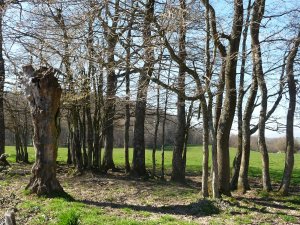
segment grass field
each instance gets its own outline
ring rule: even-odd
[[[202,166],[202,146],[189,146],[187,156],[187,173],[191,175],[200,175]],[[285,157],[285,153],[269,153],[270,163],[270,169],[271,179],[276,182],[278,182],[281,180],[284,167]],[[261,154],[256,151],[251,151],[249,177],[261,177]],[[292,184],[300,184],[300,154],[295,154],[294,172],[292,178]],[[116,166],[120,167],[124,167],[124,150],[121,148],[114,148],[114,159]],[[170,173],[171,169],[171,163],[172,155],[171,146],[165,150],[165,161],[166,173]],[[65,163],[67,159],[67,148],[59,148],[58,153],[58,162]],[[8,161],[15,162],[15,146],[7,146],[6,151],[10,156]],[[147,149],[146,152],[146,164],[147,168],[151,169],[152,161],[151,150]],[[156,157],[157,169],[159,175],[161,163],[161,151],[157,151]],[[34,151],[32,147],[29,147],[29,161],[34,162]],[[231,165],[236,152],[236,148],[231,148],[230,151]],[[130,158],[132,155],[132,149],[130,149]]]
[[[187,155],[187,174],[188,180],[186,184],[180,184],[169,181],[169,175],[166,182],[159,179],[138,179],[128,176],[122,172],[110,172],[106,174],[97,174],[87,171],[80,175],[73,173],[73,168],[66,165],[67,148],[60,148],[58,154],[59,163],[57,176],[64,189],[72,198],[64,196],[53,198],[46,198],[28,194],[25,190],[30,178],[30,169],[32,165],[15,163],[15,147],[6,147],[12,167],[0,172],[0,225],[2,216],[9,209],[16,209],[17,224],[32,225],[103,225],[142,225],[146,224],[150,225],[163,224],[171,225],[222,224],[300,224],[300,197],[299,193],[300,173],[300,154],[295,154],[295,166],[293,178],[293,192],[291,196],[284,197],[275,192],[267,193],[261,190],[259,178],[261,174],[261,166],[260,153],[252,151],[250,164],[251,190],[244,195],[233,191],[233,197],[223,196],[221,200],[203,199],[201,195],[201,176],[202,154],[201,146],[190,146]],[[277,184],[281,179],[284,163],[284,153],[270,153],[270,169],[272,180]],[[122,168],[124,164],[124,150],[117,147],[114,151],[114,159],[117,166]],[[171,162],[172,150],[168,149],[165,155],[165,163],[167,175],[171,170]],[[149,170],[151,169],[151,150],[146,150],[146,163]],[[29,148],[29,161],[34,162],[34,150]],[[160,150],[157,154],[158,171],[160,171]],[[230,149],[232,161],[236,149]]]

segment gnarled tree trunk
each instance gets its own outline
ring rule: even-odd
[[[56,177],[56,172],[57,144],[59,133],[58,121],[60,101],[61,93],[62,91],[57,79],[54,75],[53,70],[46,68],[42,68],[36,71],[35,72],[31,65],[23,66],[23,70],[29,81],[26,84],[26,94],[30,105],[34,129],[34,133],[33,142],[36,153],[36,160],[32,170],[32,176],[29,183],[26,188],[30,190],[30,192],[35,193],[38,195],[50,195],[59,192],[63,192],[63,189]]]

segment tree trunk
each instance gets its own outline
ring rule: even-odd
[[[25,115],[24,122],[24,126],[22,136],[22,140],[24,151],[24,157],[23,162],[25,163],[29,163],[28,154],[28,149],[27,151],[28,143],[28,123],[27,119],[28,121],[27,112],[27,107],[25,107],[24,112],[24,117]]]
[[[169,94],[168,92],[169,90],[167,89],[165,94],[164,109],[162,125],[162,138],[161,155],[161,180],[165,180],[165,145],[165,129],[167,117],[167,113],[168,101]],[[172,61],[171,59],[168,71],[168,74],[167,85],[169,85],[170,79],[171,69]]]
[[[272,188],[271,185],[271,181],[269,171],[269,159],[268,154],[265,137],[265,125],[267,118],[266,113],[267,115],[267,105],[268,103],[267,88],[265,80],[264,75],[262,64],[261,51],[259,37],[260,24],[264,14],[265,0],[255,0],[254,5],[251,23],[250,29],[251,33],[251,42],[252,56],[255,76],[257,77],[259,87],[261,94],[261,108],[259,118],[258,128],[259,132],[258,137],[258,143],[259,149],[262,155],[262,169],[263,189],[269,192]]]
[[[243,134],[242,155],[238,181],[238,190],[243,193],[250,189],[248,178],[249,163],[250,157],[250,142],[251,140],[250,123],[253,111],[255,99],[257,94],[257,86],[258,88],[257,80],[253,71],[252,83],[248,99],[245,107],[243,121],[243,128],[242,126]]]
[[[70,115],[71,113],[71,147],[73,156],[73,160],[72,160],[75,165],[77,171],[81,173],[83,169],[83,157],[81,149],[81,139],[80,126],[79,122],[80,118],[79,111],[76,105],[77,104],[73,102],[74,105],[71,106]]]
[[[287,63],[286,73],[289,92],[289,105],[287,117],[286,128],[286,147],[285,166],[282,180],[281,185],[279,190],[283,195],[287,195],[289,191],[290,182],[293,170],[294,162],[294,125],[294,116],[296,105],[296,97],[297,93],[296,86],[296,82],[294,78],[294,62],[298,49],[300,42],[300,30],[298,36],[292,49],[288,54]]]
[[[5,71],[4,60],[2,50],[3,52],[3,37],[2,32],[3,34],[2,22],[4,14],[5,9],[5,5],[4,0],[0,0],[0,155],[4,153],[5,151],[5,132],[4,113],[4,107],[3,103],[4,97],[4,93],[5,75]]]
[[[116,39],[115,34],[111,31],[111,36],[107,37],[108,47],[108,65],[110,65],[109,71],[107,75],[107,87],[106,96],[104,126],[104,141],[105,145],[104,150],[104,154],[102,164],[102,168],[106,173],[110,169],[115,170],[115,165],[113,159],[113,154],[114,132],[114,127],[115,105],[115,99],[117,80],[115,73],[115,63],[114,54],[116,43]]]
[[[36,153],[36,160],[32,170],[32,176],[29,183],[26,188],[30,190],[30,192],[35,193],[38,195],[51,195],[60,192],[64,192],[56,177],[56,162],[58,145],[57,144],[59,133],[58,123],[59,117],[59,110],[61,93],[62,91],[58,82],[57,77],[56,79],[52,70],[45,68],[35,71],[31,65],[22,67],[24,72],[30,82],[27,82],[26,93],[31,108],[31,112],[33,120],[34,132],[33,142]]]
[[[208,173],[209,167],[208,169],[209,153],[209,130],[207,110],[206,107],[203,107],[203,101],[201,101],[202,106],[203,124],[203,151],[202,170],[202,195],[203,197],[207,197],[209,196],[208,189]]]
[[[83,153],[83,165],[85,169],[88,167],[88,155],[86,149],[86,107],[84,106],[82,110],[82,121],[80,122],[81,132],[82,145]]]
[[[138,87],[136,105],[135,115],[134,132],[134,139],[133,144],[134,148],[133,152],[132,171],[133,174],[139,176],[143,176],[147,175],[145,164],[145,152],[144,127],[146,108],[147,95],[149,83],[148,77],[152,76],[154,68],[154,54],[152,46],[151,25],[152,20],[153,22],[154,6],[154,0],[147,0],[145,12],[143,32],[143,46],[145,50],[144,57],[144,66],[143,70],[140,75],[138,83]]]
[[[160,88],[161,87],[157,86],[157,98],[156,115],[155,127],[154,134],[153,144],[152,155],[152,177],[153,179],[156,174],[156,155],[157,143],[158,131],[160,120]],[[158,75],[158,80],[159,78],[159,73]]]
[[[93,122],[91,112],[91,85],[92,81],[96,75],[96,71],[93,60],[94,58],[94,41],[93,34],[94,36],[93,24],[95,19],[93,16],[89,16],[88,27],[87,49],[87,54],[90,59],[88,63],[88,69],[87,80],[85,89],[86,95],[86,100],[85,109],[87,121],[87,149],[88,147],[87,156],[87,168],[90,169],[93,167],[93,157],[95,153],[94,150],[94,137]],[[95,94],[96,96],[97,91],[96,89],[93,90]],[[92,1],[90,6],[93,7]],[[96,98],[95,101],[96,103]]]
[[[116,78],[114,72],[113,72],[108,75],[107,80],[107,94],[105,118],[104,130],[105,145],[105,149],[102,164],[102,168],[105,172],[110,169],[115,169],[115,165],[113,159],[113,150],[114,132],[114,128],[113,121],[114,123],[115,105],[115,100],[116,82]]]
[[[132,40],[131,35],[131,31],[133,24],[134,16],[135,12],[134,9],[131,13],[130,22],[128,28],[127,38],[126,55],[126,60],[125,58],[126,64],[126,72],[125,76],[126,92],[126,99],[125,114],[124,135],[124,143],[125,163],[125,171],[126,173],[130,173],[129,152],[129,139],[130,119],[130,69],[130,65],[131,45]],[[133,1],[131,1],[131,8],[133,8]]]
[[[235,12],[233,25],[231,35],[230,45],[229,52],[227,56],[226,61],[225,81],[226,91],[224,103],[221,114],[218,127],[217,136],[218,165],[219,172],[220,186],[220,192],[226,195],[231,195],[230,190],[230,176],[229,143],[230,132],[235,112],[236,104],[236,73],[237,57],[239,49],[240,40],[243,23],[243,0],[237,0],[234,4]]]
[[[171,180],[181,182],[185,182],[185,168],[184,164],[183,155],[185,136],[186,123],[185,108],[185,71],[181,64],[179,66],[178,83],[178,87],[179,93],[177,97],[177,120],[175,138],[174,143],[172,163],[172,171]],[[186,26],[185,22],[186,16],[186,5],[185,0],[180,0],[180,4],[181,12],[179,30],[179,51],[178,56],[182,62],[186,62],[186,46],[185,48],[186,40]]]
[[[93,140],[94,142],[93,129],[93,124],[91,115],[90,102],[90,97],[87,97],[86,113],[87,119],[87,144],[88,148],[87,157],[87,168],[90,169],[91,169],[92,165],[92,161],[94,152]]]
[[[233,169],[231,181],[231,189],[236,191],[237,187],[239,174],[241,162],[242,155],[243,149],[242,151],[243,145],[243,115],[242,111],[243,105],[243,99],[245,94],[244,87],[245,66],[247,57],[247,51],[246,46],[248,30],[250,17],[251,7],[251,0],[249,0],[248,3],[247,11],[247,15],[245,23],[245,27],[243,32],[242,51],[242,60],[241,64],[240,75],[239,90],[237,107],[238,121],[238,143],[237,152],[233,162]]]
[[[124,137],[124,143],[125,161],[125,169],[126,173],[128,173],[130,172],[129,153],[129,137],[130,119],[130,96],[129,98],[130,92],[130,84],[129,73],[127,73],[126,76],[126,99],[125,114],[125,118]]]

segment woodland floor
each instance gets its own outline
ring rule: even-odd
[[[13,163],[11,168],[0,172],[0,215],[4,215],[5,211],[13,208],[16,212],[17,224],[76,224],[69,221],[79,221],[79,224],[205,224],[300,224],[300,188],[294,186],[292,195],[285,197],[279,196],[276,192],[270,193],[262,192],[258,180],[251,180],[252,189],[245,196],[234,192],[232,197],[223,197],[222,200],[214,201],[209,199],[205,200],[201,198],[200,191],[201,184],[199,176],[189,176],[186,184],[179,184],[168,181],[161,181],[157,179],[139,180],[128,177],[122,172],[110,172],[106,175],[100,175],[87,172],[79,176],[72,175],[72,169],[65,165],[58,165],[58,177],[64,189],[73,199],[61,197],[48,199],[27,194],[24,190],[26,185],[29,181],[31,165]],[[275,190],[279,187],[274,186]]]

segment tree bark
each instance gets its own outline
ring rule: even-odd
[[[183,155],[185,136],[186,123],[185,106],[185,76],[186,74],[182,64],[179,64],[178,87],[179,93],[177,97],[177,120],[175,138],[174,143],[172,163],[172,169],[171,180],[181,182],[185,182],[185,168],[184,164]],[[180,6],[181,12],[179,30],[179,52],[178,56],[182,62],[186,62],[186,46],[185,48],[186,40],[186,26],[185,22],[186,16],[186,5],[185,0],[180,0]]]
[[[136,105],[135,112],[134,135],[134,139],[133,144],[134,148],[133,153],[132,170],[132,174],[138,176],[143,176],[147,175],[145,164],[145,153],[144,126],[146,109],[147,95],[149,83],[150,80],[147,78],[152,76],[154,68],[154,54],[152,46],[151,27],[151,22],[153,21],[154,7],[154,0],[147,0],[145,12],[143,32],[143,46],[145,50],[144,57],[144,66],[143,70],[140,75],[138,83],[138,88]]]
[[[4,153],[5,151],[5,132],[4,113],[4,106],[3,102],[4,98],[4,93],[5,75],[5,68],[3,54],[3,29],[3,22],[4,11],[5,5],[4,0],[0,0],[0,155]]]
[[[263,189],[269,192],[272,188],[271,185],[271,181],[269,171],[269,158],[266,144],[265,135],[265,128],[267,109],[268,100],[267,97],[267,88],[265,80],[264,75],[262,64],[261,51],[259,37],[260,24],[264,14],[265,0],[255,0],[254,5],[250,29],[251,33],[251,42],[252,56],[255,76],[257,77],[259,87],[261,94],[261,108],[259,118],[258,128],[259,132],[258,137],[258,143],[259,149],[262,155],[262,175]]]
[[[258,89],[257,79],[254,72],[253,73],[252,82],[250,91],[248,99],[245,107],[243,121],[243,125],[242,129],[243,131],[242,154],[241,163],[239,172],[238,185],[238,190],[243,193],[250,189],[248,178],[249,163],[250,157],[250,142],[251,138],[250,125],[251,118],[252,116],[255,99],[257,95],[257,87]]]
[[[220,194],[231,195],[230,190],[230,172],[229,149],[229,140],[230,132],[235,112],[236,104],[236,70],[239,47],[243,24],[243,0],[236,0],[234,4],[234,16],[231,34],[230,37],[230,45],[228,54],[226,59],[225,82],[225,86],[226,88],[224,104],[222,110],[219,122],[217,133],[217,143],[218,159],[218,163],[220,186]]]
[[[233,169],[231,181],[231,189],[236,191],[237,187],[239,174],[242,156],[243,148],[243,114],[242,112],[244,95],[245,95],[244,85],[245,67],[247,56],[247,51],[246,47],[247,37],[249,25],[250,16],[251,8],[251,0],[249,0],[248,3],[247,11],[247,15],[245,23],[245,27],[243,32],[242,51],[242,59],[240,73],[239,91],[238,98],[237,106],[238,122],[238,143],[237,152],[233,162]]]
[[[29,183],[25,188],[38,195],[49,195],[64,191],[56,177],[56,165],[57,151],[58,147],[57,144],[59,133],[59,129],[58,125],[60,100],[62,90],[61,89],[57,79],[52,70],[46,68],[42,68],[36,71],[35,72],[31,64],[22,68],[29,81],[26,86],[26,94],[31,108],[31,112],[33,120],[34,132],[33,142],[36,153],[36,160],[32,170],[32,176]]]
[[[152,173],[151,175],[153,179],[156,174],[156,155],[157,143],[158,131],[160,120],[160,88],[157,84],[157,100],[156,113],[156,117],[155,126],[153,142],[152,157]],[[158,78],[159,80],[159,76],[158,74]]]
[[[116,77],[114,71],[110,71],[107,77],[107,94],[105,114],[104,134],[105,142],[105,148],[102,165],[102,168],[105,172],[110,169],[115,169],[115,165],[113,159],[113,152],[114,130],[114,125],[115,105],[116,82]],[[110,68],[110,70],[114,70],[114,68]]]
[[[294,76],[294,63],[300,42],[300,30],[296,39],[293,47],[289,53],[287,59],[286,72],[289,94],[289,105],[286,123],[286,139],[285,166],[282,180],[281,185],[279,191],[284,195],[288,195],[289,189],[294,163],[294,125],[294,116],[296,105],[296,97],[297,93],[296,86],[296,82]]]

